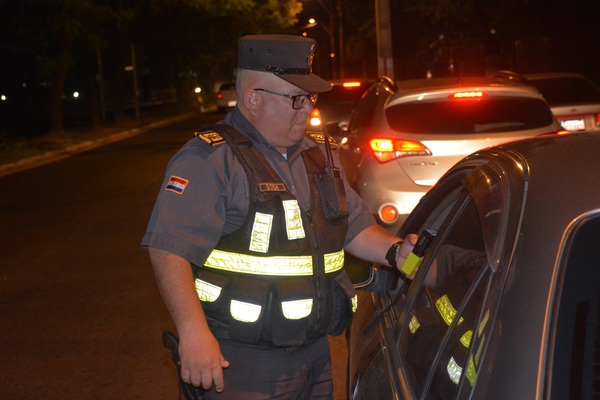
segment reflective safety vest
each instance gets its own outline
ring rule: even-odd
[[[342,334],[356,307],[356,293],[343,268],[344,264],[343,244],[347,231],[347,218],[327,220],[318,184],[324,172],[325,156],[316,145],[301,153],[311,189],[311,210],[303,210],[296,199],[277,174],[246,136],[225,125],[216,125],[200,135],[208,135],[215,142],[228,144],[244,168],[250,188],[249,210],[243,225],[234,232],[222,237],[202,267],[194,268],[196,291],[207,315],[227,325],[229,338],[247,343],[270,342],[277,346],[298,346],[326,334]]]

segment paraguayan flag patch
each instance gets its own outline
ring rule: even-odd
[[[183,194],[184,191],[189,181],[180,177],[175,176],[171,176],[164,190],[168,190],[174,192],[178,194]]]

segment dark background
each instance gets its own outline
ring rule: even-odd
[[[212,103],[219,83],[234,79],[237,39],[244,34],[273,33],[307,34],[318,41],[314,72],[326,78],[377,78],[376,0],[281,0],[275,3],[264,0],[0,0],[0,96],[6,96],[0,103],[0,141],[18,137],[58,133],[80,126],[101,126],[115,122],[137,111],[172,104],[195,106],[200,98],[206,106]],[[508,69],[521,73],[560,71],[583,73],[596,82],[600,80],[600,25],[596,22],[600,11],[600,0],[427,0],[390,0],[395,80],[452,74],[483,74],[495,69]],[[307,23],[311,16],[319,22],[313,27]],[[202,87],[201,96],[194,93],[195,87]]]

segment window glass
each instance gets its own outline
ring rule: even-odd
[[[551,355],[548,359],[551,371],[548,375],[552,377],[552,398],[590,399],[599,393],[600,371],[598,367],[600,363],[600,248],[597,243],[600,236],[600,215],[590,218],[577,225],[566,248],[569,253],[566,264],[561,266],[561,272],[558,285],[555,323],[551,324],[555,329],[555,339],[552,343]]]
[[[540,99],[520,97],[491,97],[480,99],[461,99],[451,100],[447,99],[428,101],[401,103],[390,107],[386,109],[386,117],[391,128],[397,131],[404,132],[427,134],[461,134],[491,132],[503,132],[518,131],[543,127],[551,125],[553,120],[552,114],[546,103]]]
[[[351,121],[351,125],[349,129],[350,132],[357,129],[367,129],[371,127],[375,110],[377,103],[379,90],[375,90],[372,88],[363,95],[363,96],[356,108],[356,112]]]
[[[362,376],[360,385],[358,385],[352,398],[356,400],[390,399],[394,399],[393,390],[389,380],[387,364],[387,353],[384,347],[374,357]]]
[[[531,84],[539,90],[551,106],[555,106],[573,104],[592,103],[596,103],[600,102],[600,92],[592,83],[585,79],[576,77],[564,77],[566,78],[542,79],[531,80]]]
[[[474,328],[481,317],[481,309],[492,272],[488,263],[480,220],[475,204],[470,196],[466,195],[450,214],[450,221],[440,229],[435,247],[430,249],[421,268],[428,273],[424,281],[415,281],[416,287],[409,295],[414,301],[409,300],[410,312],[400,337],[401,351],[415,395],[420,397],[426,391],[427,398],[438,399],[452,398],[457,393],[459,384],[471,384],[475,380],[477,359],[469,351],[472,344]]]

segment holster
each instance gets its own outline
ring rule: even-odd
[[[204,390],[200,387],[196,387],[183,381],[181,377],[181,363],[178,351],[178,339],[171,331],[164,330],[162,336],[164,346],[171,351],[171,357],[176,367],[179,380],[179,399],[181,399],[182,394],[185,400],[204,400]]]

